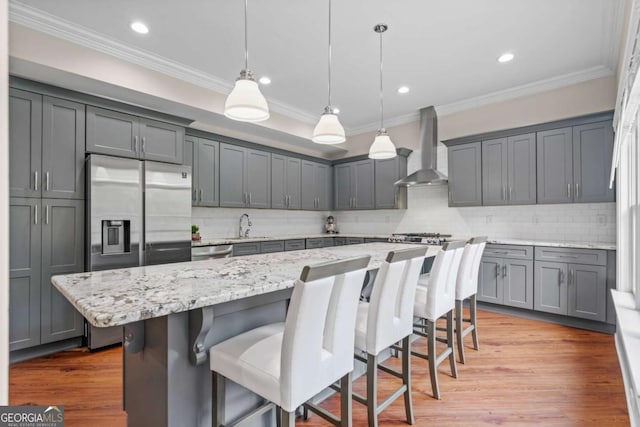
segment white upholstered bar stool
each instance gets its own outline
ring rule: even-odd
[[[367,364],[367,397],[353,393],[353,399],[367,406],[368,410],[368,426],[377,427],[378,414],[400,396],[404,395],[405,409],[408,424],[413,424],[414,420],[411,397],[410,346],[413,321],[413,307],[417,283],[427,250],[423,245],[419,247],[390,252],[378,271],[373,287],[370,302],[359,303],[356,327],[355,350],[367,352],[367,359],[356,353],[356,359]],[[402,385],[383,402],[378,405],[377,386],[377,369],[402,379]],[[402,371],[398,372],[378,363],[379,353],[402,340]]]
[[[262,414],[276,406],[278,423],[286,427],[295,425],[295,409],[335,382],[340,381],[342,387],[340,420],[325,411],[321,414],[336,425],[351,426],[351,375],[354,365],[353,353],[355,324],[360,292],[370,258],[366,256],[342,261],[307,266],[303,269],[300,279],[296,281],[285,322],[268,325],[254,329],[215,345],[209,351],[212,374],[212,426],[219,427],[224,423],[224,378],[229,379],[270,401],[229,425],[236,425],[256,415]]]
[[[452,376],[457,378],[457,372],[453,342],[454,333],[453,316],[455,305],[455,293],[457,276],[466,241],[445,243],[436,257],[430,274],[421,276],[417,287],[414,308],[414,314],[419,320],[414,326],[414,333],[427,338],[427,354],[413,351],[412,355],[428,360],[433,396],[437,399],[441,399],[437,377],[437,369],[440,363],[447,358],[449,359]],[[441,339],[437,337],[436,322],[442,315],[446,315],[447,329],[447,339]],[[447,343],[444,351],[437,355],[436,341]]]
[[[478,278],[480,263],[487,240],[487,236],[479,236],[469,240],[464,250],[457,278],[455,304],[455,330],[459,361],[465,364],[464,343],[464,337],[471,332],[475,351],[479,349],[479,345],[477,329],[477,304]],[[463,313],[463,302],[469,297],[469,304],[470,318],[464,318]],[[469,323],[469,325],[465,327],[465,323]]]

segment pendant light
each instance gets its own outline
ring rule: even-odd
[[[388,159],[396,156],[396,148],[388,135],[384,125],[383,116],[384,118],[383,99],[383,74],[382,39],[382,35],[389,27],[385,24],[378,24],[374,27],[374,31],[380,35],[380,107],[381,125],[371,146],[369,152],[369,158],[374,159]]]
[[[312,141],[319,144],[338,144],[344,142],[346,139],[344,129],[340,122],[336,113],[331,105],[331,0],[329,0],[329,11],[328,52],[328,104],[325,108],[324,113],[322,114],[318,123],[314,129],[313,134]]]
[[[247,21],[247,0],[244,1],[244,21],[245,61],[245,67],[240,73],[240,77],[236,80],[235,85],[232,91],[228,96],[225,103],[224,115],[233,120],[249,122],[258,122],[266,120],[270,117],[269,110],[266,99],[261,93],[257,83],[248,67]]]

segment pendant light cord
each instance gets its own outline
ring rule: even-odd
[[[244,5],[244,29],[245,59],[245,70],[248,70],[248,44],[247,17],[247,4],[248,0],[245,0]]]
[[[382,32],[380,32],[380,88],[380,109],[381,121],[380,130],[384,129],[383,116],[384,118],[383,96],[383,53],[382,36]]]
[[[331,76],[332,61],[331,38],[331,15],[332,17],[331,9],[331,5],[332,1],[329,0],[329,17],[328,40],[328,106],[331,110],[331,114],[333,112],[331,106]]]

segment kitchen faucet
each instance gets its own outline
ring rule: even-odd
[[[252,223],[247,213],[243,213],[240,218],[239,221],[239,237],[241,238],[243,237],[248,238],[249,236],[250,228],[252,225]],[[247,219],[247,228],[244,233],[243,235],[243,232],[242,221],[245,216]]]

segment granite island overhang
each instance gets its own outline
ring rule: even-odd
[[[124,326],[123,377],[123,401],[129,425],[179,426],[190,425],[210,425],[211,406],[210,371],[206,361],[208,348],[230,337],[267,323],[284,321],[288,301],[294,284],[304,266],[365,255],[371,255],[369,270],[379,269],[388,252],[412,247],[416,244],[394,243],[368,243],[363,244],[180,263],[54,276],[51,282],[92,325],[99,327]],[[261,398],[230,384],[231,389],[227,396],[237,396],[226,404],[226,419],[230,421],[261,402]],[[427,257],[434,256],[441,248],[437,246],[427,246]],[[271,417],[266,415],[256,425],[272,425]]]

